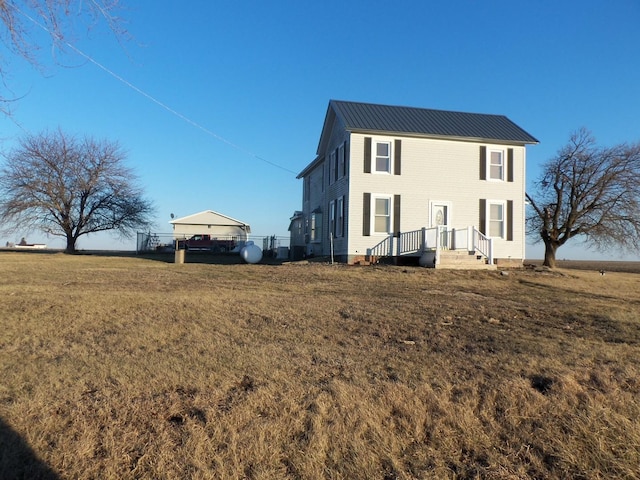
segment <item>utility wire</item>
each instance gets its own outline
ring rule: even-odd
[[[274,167],[295,175],[298,175],[296,172],[260,156],[243,147],[224,138],[172,108],[131,83],[70,43],[66,41],[57,34],[50,31],[47,27],[36,20],[13,4],[9,4],[22,15],[46,32],[60,43],[65,45],[84,58],[136,92],[187,123],[199,129],[215,139],[228,145],[235,149],[255,158]]]

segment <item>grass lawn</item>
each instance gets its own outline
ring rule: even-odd
[[[354,267],[320,264],[257,265],[190,263],[178,265],[148,258],[1,252],[0,267],[0,478],[235,479],[405,479],[636,478],[640,469],[640,273],[591,269],[526,269],[507,272],[447,271],[407,267]]]

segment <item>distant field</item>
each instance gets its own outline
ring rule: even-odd
[[[640,262],[628,261],[597,261],[587,260],[583,261],[577,260],[558,260],[557,263],[558,268],[570,269],[589,270],[611,272],[617,272],[640,273]],[[542,265],[542,260],[528,260],[524,263],[539,265]]]
[[[582,269],[521,269],[507,272],[451,271],[389,266],[353,267],[326,264],[248,265],[227,262],[172,264],[163,257],[47,254],[0,252],[0,478],[235,479],[568,479],[636,478],[640,469],[640,276],[611,265]]]

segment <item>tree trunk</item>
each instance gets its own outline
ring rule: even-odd
[[[76,243],[76,238],[72,235],[67,234],[66,239],[66,246],[65,253],[70,254],[74,254],[76,251],[75,245]]]
[[[543,265],[552,268],[556,268],[556,251],[558,247],[555,243],[549,241],[545,241],[545,252]]]

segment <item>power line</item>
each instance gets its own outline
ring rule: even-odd
[[[295,175],[299,173],[264,158],[241,146],[228,140],[172,108],[141,89],[103,65],[92,57],[65,40],[55,33],[51,32],[47,27],[36,20],[13,4],[9,4],[21,14],[61,43],[63,43],[75,52],[119,81],[136,92],[187,123],[199,129],[215,139],[228,145],[235,149],[255,158],[274,167]]]

